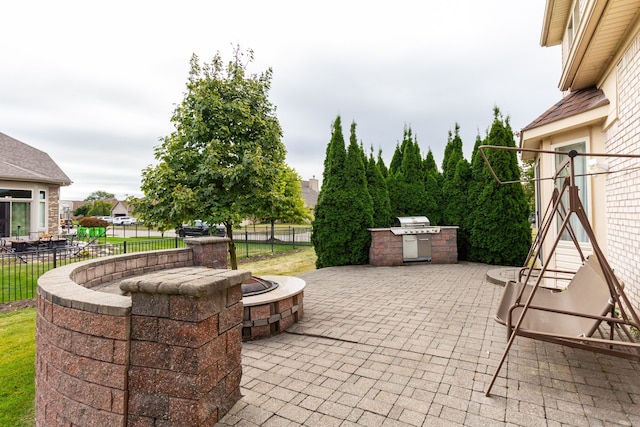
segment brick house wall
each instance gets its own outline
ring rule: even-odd
[[[606,179],[606,213],[608,221],[608,251],[609,259],[617,275],[626,284],[625,291],[635,307],[640,307],[640,171],[634,170],[629,172],[608,175]],[[617,82],[617,120],[605,132],[605,150],[610,153],[637,153],[640,146],[640,107],[637,94],[640,93],[640,35],[637,35],[619,62],[615,71]],[[612,169],[617,170],[625,166],[638,166],[638,160],[610,158],[609,162]],[[607,94],[611,97],[615,94]]]

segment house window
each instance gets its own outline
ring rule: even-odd
[[[0,237],[19,236],[29,236],[31,221],[31,216],[32,190],[10,189],[0,188]]]
[[[39,222],[38,226],[41,228],[46,228],[46,220],[47,216],[46,205],[46,195],[45,191],[39,191],[39,213],[38,211],[39,217],[38,215]]]
[[[31,202],[13,202],[11,205],[11,234],[14,236],[29,236],[30,226],[30,212]]]
[[[0,198],[11,199],[32,199],[32,191],[28,190],[4,189],[0,188]]]
[[[574,158],[574,167],[575,183],[578,188],[578,194],[584,208],[585,214],[589,215],[588,185],[587,174],[587,163],[586,156],[578,156]],[[585,243],[589,241],[586,231],[580,223],[576,215],[572,215],[570,219],[570,224],[575,233],[578,242]],[[572,150],[582,153],[586,153],[586,141],[577,142],[554,147],[555,152],[568,152]],[[571,237],[565,227],[561,235],[560,240],[571,241]],[[565,178],[569,174],[569,170],[559,176],[557,184],[560,189]],[[569,197],[566,191],[562,197],[562,202],[565,208],[569,209]],[[557,171],[560,164],[566,157],[558,154],[555,158],[555,166]],[[557,221],[557,231],[559,232],[564,219],[558,216]]]
[[[575,0],[573,5],[572,12],[570,16],[568,21],[567,28],[568,48],[570,49],[572,45],[576,35],[578,29],[580,16],[580,7],[579,0]]]

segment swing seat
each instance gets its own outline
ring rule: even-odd
[[[590,255],[577,271],[565,289],[561,291],[555,291],[539,286],[525,314],[519,329],[525,332],[536,332],[577,337],[591,337],[602,321],[594,316],[605,316],[610,312],[614,305],[608,285],[601,267],[595,255]],[[509,281],[505,286],[502,297],[495,316],[496,321],[508,327],[509,336],[522,315],[523,307],[535,286],[519,282]],[[518,297],[523,288],[525,288],[519,301]]]

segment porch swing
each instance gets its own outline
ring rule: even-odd
[[[551,179],[555,183],[553,193],[523,267],[519,271],[515,281],[507,281],[494,319],[507,327],[507,344],[486,392],[488,397],[517,335],[521,336],[628,359],[640,361],[640,341],[634,333],[640,331],[640,319],[625,293],[624,286],[615,275],[597,241],[580,198],[576,177],[594,175],[599,173],[575,174],[575,161],[579,156],[640,158],[640,155],[588,154],[575,151],[563,152],[485,145],[478,148],[494,179],[501,184],[520,184],[522,181],[503,181],[497,176],[484,150],[500,150],[541,153],[564,157],[553,177],[538,180]],[[580,267],[575,271],[548,268],[560,241],[568,236],[575,247],[581,262]],[[582,227],[592,246],[592,254],[586,257],[580,246],[575,227],[571,221],[574,217]],[[542,243],[553,238],[551,248],[540,268],[536,263],[542,256]],[[566,287],[560,289],[548,285],[560,281],[568,281]],[[555,222],[559,224],[557,236],[550,234]]]

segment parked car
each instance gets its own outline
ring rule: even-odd
[[[71,219],[61,219],[60,222],[60,226],[64,229],[72,229],[73,227],[73,223]]]
[[[137,221],[137,219],[133,217],[125,216],[121,216],[119,217],[114,217],[113,220],[113,225],[135,225]]]
[[[184,224],[179,228],[176,231],[179,237],[188,237],[205,236],[212,235],[220,237],[226,237],[226,228],[222,225],[217,225],[213,227],[209,226],[207,223],[200,220],[196,220],[188,224]]]
[[[113,223],[113,217],[109,216],[98,216],[97,218],[101,219],[109,223]]]

